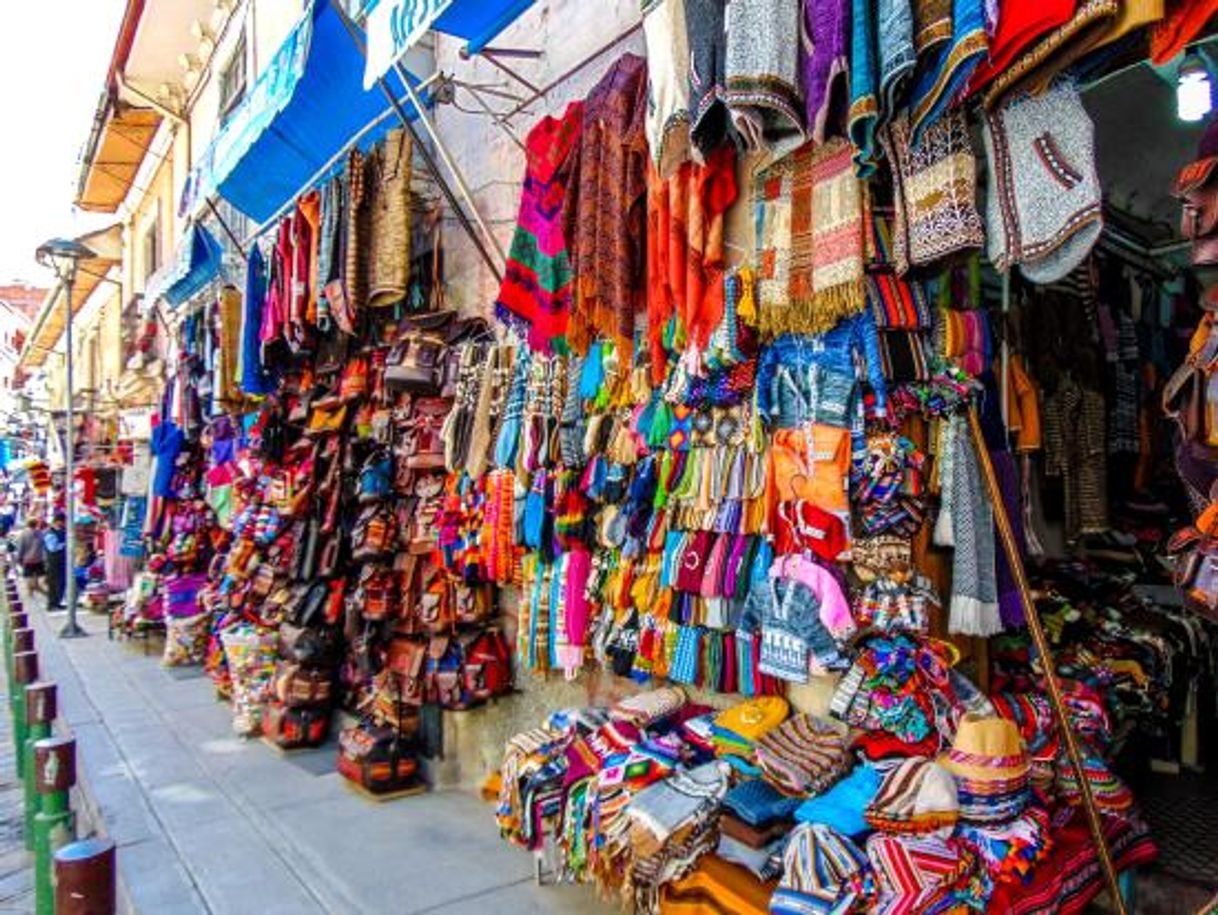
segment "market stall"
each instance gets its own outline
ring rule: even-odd
[[[222,268],[183,295],[152,451],[149,572],[140,598],[161,608],[168,630],[166,663],[203,663],[234,710],[234,728],[287,749],[324,743],[336,705],[353,716],[338,736],[338,771],[373,794],[415,789],[427,713],[464,710],[546,680],[619,677],[622,696],[601,705],[555,709],[509,741],[495,784],[501,834],[545,859],[556,878],[592,883],[637,911],[1081,911],[1107,887],[1112,908],[1131,910],[1132,874],[1158,860],[1171,873],[1170,822],[1147,817],[1137,796],[1156,772],[1204,772],[1214,752],[1203,736],[1214,715],[1213,444],[1210,366],[1217,339],[1205,290],[1214,222],[1209,190],[1216,127],[1179,183],[1151,187],[1108,146],[1135,147],[1094,87],[1181,52],[1207,24],[1180,4],[888,3],[835,0],[732,0],[654,1],[642,8],[643,54],[619,53],[576,100],[555,94],[527,135],[517,217],[494,305],[475,317],[446,309],[444,216],[457,205],[411,126],[366,135],[327,163],[283,206],[254,162],[218,164],[212,178],[273,215],[249,243],[241,282]],[[1185,201],[1184,246],[1128,205],[1134,194]],[[1179,138],[1153,147],[1172,177],[1192,160]],[[256,158],[276,151],[271,134],[248,143]],[[1104,189],[1126,180],[1124,210]]]

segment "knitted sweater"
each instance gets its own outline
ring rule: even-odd
[[[769,416],[778,405],[773,401],[774,383],[781,367],[791,369],[793,375],[806,375],[809,367],[815,365],[828,376],[841,375],[857,377],[856,364],[863,362],[865,376],[875,395],[875,413],[883,416],[887,406],[887,390],[879,344],[879,337],[872,314],[865,312],[840,322],[829,332],[813,337],[790,334],[780,336],[761,354],[757,375],[758,408],[762,416]]]

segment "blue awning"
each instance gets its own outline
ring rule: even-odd
[[[197,223],[192,225],[175,252],[173,261],[160,273],[150,279],[145,296],[154,299],[160,297],[171,306],[176,307],[186,302],[204,289],[210,283],[221,276],[223,271],[223,248],[207,229]]]
[[[430,29],[463,39],[470,54],[479,52],[532,5],[536,0],[375,0],[367,7],[368,52],[363,85],[370,86],[391,70],[393,64]]]
[[[433,28],[443,33],[465,39],[469,53],[479,52],[521,15],[532,6],[535,0],[456,0],[436,21]]]
[[[378,130],[365,133],[363,140],[371,143],[391,127],[394,118],[385,116],[392,106],[380,89],[365,91],[362,85],[364,59],[333,5],[336,0],[314,0],[255,83],[247,97],[229,117],[192,172],[188,194],[197,203],[217,192],[256,222],[263,223],[306,188],[308,183],[359,134],[380,119]],[[390,80],[390,89],[399,101],[406,95],[404,86],[396,76]],[[407,100],[402,106],[409,114],[413,111]]]

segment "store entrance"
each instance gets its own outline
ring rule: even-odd
[[[1125,803],[1117,776],[1128,784],[1160,850],[1159,860],[1139,878],[1136,912],[1195,912],[1218,890],[1218,751],[1215,718],[1217,628],[1186,607],[1173,579],[1172,537],[1207,507],[1214,452],[1186,438],[1163,410],[1163,392],[1196,343],[1207,314],[1199,304],[1218,276],[1214,268],[1194,266],[1191,244],[1180,241],[1180,202],[1170,195],[1178,173],[1207,144],[1218,153],[1218,131],[1177,118],[1175,74],[1140,64],[1103,78],[1084,92],[1084,102],[1095,123],[1097,168],[1105,191],[1105,229],[1092,257],[1075,273],[1051,286],[1026,286],[1014,279],[1007,296],[1003,359],[1008,362],[1008,427],[1025,481],[1021,511],[1030,569],[1043,624],[1054,646],[1058,670],[1067,684],[1076,731],[1111,760],[1110,773],[1097,758],[1091,786],[1101,808]],[[1031,670],[1025,634],[992,639],[990,650],[991,691],[1015,688]],[[1042,449],[1020,451],[1019,389],[1027,381],[1039,392]]]

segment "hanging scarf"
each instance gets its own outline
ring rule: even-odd
[[[995,561],[994,517],[992,507],[984,490],[981,471],[967,421],[962,415],[958,414],[949,419],[948,440],[953,456],[950,498],[954,544],[953,571],[949,632],[984,637],[1003,631],[999,613]]]

